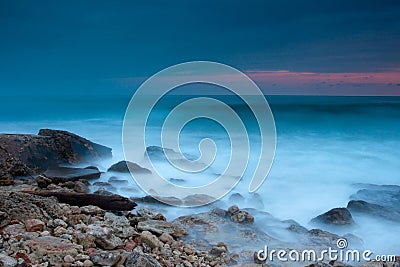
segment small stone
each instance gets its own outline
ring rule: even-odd
[[[43,221],[36,219],[29,219],[25,221],[25,226],[28,232],[32,232],[43,231],[45,224]]]
[[[46,230],[46,231],[41,232],[40,235],[41,236],[50,236],[50,232]]]
[[[70,255],[66,255],[63,259],[65,263],[72,263],[76,260]]]
[[[15,259],[11,257],[0,253],[0,266],[5,267],[15,267],[17,264],[17,260],[15,260]]]
[[[163,247],[163,243],[154,235],[148,231],[143,231],[141,234],[141,238],[142,242],[148,245],[149,247],[154,248],[159,247]]]
[[[136,248],[138,244],[133,240],[129,240],[131,241],[126,242],[125,247],[124,246],[125,251],[131,252]]]
[[[170,244],[174,241],[174,239],[170,234],[166,233],[162,233],[160,237],[159,236],[159,240],[160,240],[165,243]]]
[[[92,261],[88,260],[86,260],[83,262],[83,266],[86,267],[92,267],[94,265]]]

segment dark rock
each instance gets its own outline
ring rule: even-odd
[[[115,172],[128,173],[131,171],[134,173],[147,174],[151,174],[151,171],[145,168],[144,168],[137,164],[132,162],[126,161],[121,161],[111,166],[107,171],[111,172]]]
[[[127,185],[130,183],[126,180],[124,179],[120,179],[117,177],[113,176],[109,178],[108,181],[109,183],[121,185]]]
[[[0,175],[5,177],[26,176],[41,172],[49,168],[65,164],[72,164],[81,163],[107,157],[111,157],[111,149],[107,147],[94,143],[77,135],[64,131],[45,129],[41,129],[38,135],[20,134],[0,134],[0,168],[1,172]]]
[[[111,196],[115,194],[111,192],[106,190],[107,189],[100,187],[102,188],[100,188],[94,192],[93,193],[93,194],[105,196]]]
[[[132,210],[137,204],[127,198],[115,194],[110,196],[104,195],[92,194],[78,193],[72,192],[50,191],[23,191],[26,193],[47,197],[56,197],[60,202],[65,203],[76,206],[94,205],[106,210]]]
[[[132,197],[130,199],[136,202],[144,203],[157,204],[161,204],[170,203],[178,206],[183,205],[183,201],[178,198],[174,197],[157,197],[157,199],[153,197],[148,195],[148,196],[138,198]]]
[[[363,214],[375,217],[377,217],[397,222],[400,220],[400,212],[397,211],[390,208],[375,204],[369,203],[365,201],[359,200],[350,200],[347,206],[347,209],[351,211],[353,213]]]
[[[47,170],[42,175],[52,180],[53,183],[60,183],[70,181],[77,181],[83,179],[95,179],[99,178],[101,174],[98,170],[82,168],[59,167],[54,168],[51,168]]]
[[[161,267],[161,265],[155,259],[148,255],[139,253],[140,252],[132,252],[127,258],[125,265],[127,267],[135,267],[139,266],[144,267]]]
[[[339,226],[340,225],[350,225],[354,223],[353,219],[351,214],[347,208],[335,208],[323,214],[318,216],[311,220],[312,223],[320,223]]]

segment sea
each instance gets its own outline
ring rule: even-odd
[[[241,208],[255,208],[269,213],[280,220],[292,219],[309,229],[313,227],[310,223],[311,219],[333,208],[346,206],[351,198],[359,189],[361,184],[386,185],[400,185],[400,97],[308,96],[265,96],[271,108],[276,128],[276,151],[268,177],[255,193],[248,193],[251,170],[246,170],[240,182],[221,201],[227,206],[234,204],[230,195],[238,193],[245,198],[240,204]],[[44,96],[5,96],[1,99],[0,112],[0,133],[27,133],[36,134],[41,128],[62,129],[78,134],[92,141],[111,147],[113,151],[113,158],[95,163],[104,172],[112,164],[124,159],[122,140],[122,130],[125,113],[132,95],[53,95]],[[191,178],[192,173],[183,172],[167,169],[168,162],[159,164],[159,168],[164,168],[170,181],[181,186],[199,186],[213,181],[229,162],[230,148],[229,135],[222,125],[205,118],[200,118],[190,122],[182,128],[179,144],[182,152],[193,158],[199,157],[199,142],[206,137],[214,141],[217,149],[216,156],[209,170]],[[347,231],[361,238],[366,246],[375,253],[389,254],[393,253],[398,255],[400,246],[400,223],[360,216],[354,218],[357,225]],[[193,95],[168,95],[158,102],[152,111],[146,126],[146,146],[161,146],[160,134],[162,129],[163,122],[168,114],[177,104],[199,96]],[[238,114],[246,127],[251,148],[250,160],[248,168],[253,168],[259,153],[260,133],[257,123],[249,108],[239,97],[230,95],[207,95],[227,104]],[[146,195],[130,176],[121,177],[129,181],[129,186],[115,187],[111,190],[129,197],[137,197]],[[170,220],[182,215],[197,212],[196,208],[164,207],[164,211]],[[340,229],[327,229],[340,234]],[[105,174],[102,178],[105,182],[110,177]],[[130,185],[133,189],[127,190]]]

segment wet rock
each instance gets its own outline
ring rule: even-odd
[[[37,258],[41,258],[45,257],[49,262],[51,264],[55,265],[59,265],[63,262],[63,258],[68,255],[77,256],[79,247],[73,244],[69,241],[65,239],[54,237],[48,236],[46,237],[39,237],[32,240],[28,240],[25,244],[35,255]]]
[[[177,223],[173,223],[164,221],[156,220],[147,220],[145,221],[139,222],[137,228],[140,230],[145,231],[149,231],[157,234],[160,235],[163,233],[167,233],[175,237],[179,237],[185,235],[189,234],[188,233],[185,228],[181,225]]]
[[[142,254],[138,252],[131,252],[133,253],[129,254],[125,263],[125,266],[128,267],[135,267],[139,266],[144,267],[161,267],[161,265],[155,259],[148,255]]]
[[[318,216],[311,220],[312,223],[320,223],[334,225],[350,225],[354,223],[353,219],[351,215],[351,214],[347,208],[335,208],[323,214]]]
[[[254,217],[247,212],[248,211],[241,210],[235,205],[233,206],[231,206],[228,210],[228,214],[229,214],[232,221],[236,223],[253,223],[254,221]]]
[[[106,226],[92,224],[88,226],[87,234],[91,235],[95,237],[95,243],[99,245],[101,248],[105,249],[110,250],[123,247],[123,243],[121,239],[115,236],[112,229],[111,228]]]
[[[17,260],[15,260],[15,259],[11,257],[0,253],[0,266],[5,267],[15,267],[17,264]]]
[[[154,235],[148,231],[143,231],[140,236],[143,243],[147,244],[150,248],[152,248],[163,247],[163,243]]]
[[[117,177],[113,176],[109,178],[108,181],[109,183],[117,185],[128,185],[129,183],[129,181],[124,179],[120,179]]]
[[[398,222],[400,219],[400,212],[397,212],[397,211],[390,208],[375,204],[369,203],[365,201],[359,200],[350,200],[347,206],[347,209],[351,211],[353,213],[363,214],[388,220]]]
[[[145,168],[144,168],[137,164],[132,162],[126,161],[121,161],[111,166],[107,171],[111,172],[115,172],[128,173],[131,171],[134,173],[141,174],[151,174],[151,171]]]
[[[190,195],[183,198],[183,205],[192,206],[199,206],[207,204],[212,202],[216,200],[216,199],[208,195],[204,194],[193,194],[195,195]]]
[[[213,254],[221,255],[222,253],[226,253],[228,250],[227,245],[224,243],[221,242],[219,243],[210,250],[210,253]]]
[[[181,199],[174,197],[163,197],[157,196],[157,198],[155,198],[152,196],[146,196],[144,197],[137,198],[133,197],[130,199],[134,201],[134,202],[147,203],[161,204],[170,203],[178,206],[183,205],[183,201]]]
[[[93,264],[104,266],[114,266],[121,258],[121,253],[118,251],[96,251],[90,254],[90,255],[92,263]]]
[[[69,181],[78,181],[82,179],[95,179],[99,178],[101,174],[98,170],[82,168],[60,167],[52,167],[54,168],[47,169],[43,174],[43,176],[47,177],[47,178],[52,180],[53,183],[61,183]]]
[[[45,226],[45,223],[43,221],[36,219],[29,219],[25,221],[25,226],[28,232],[44,231],[43,230]]]
[[[100,188],[94,192],[93,193],[93,194],[105,196],[111,196],[115,194],[111,192],[106,190],[107,189],[100,187],[102,188]]]

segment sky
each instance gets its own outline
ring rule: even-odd
[[[400,95],[400,1],[341,1],[261,1],[204,1],[100,1],[11,1],[0,0],[0,90],[3,95],[56,94],[131,94],[147,78],[166,67],[187,61],[204,60],[227,64],[244,72],[256,82],[265,94],[284,95]]]

